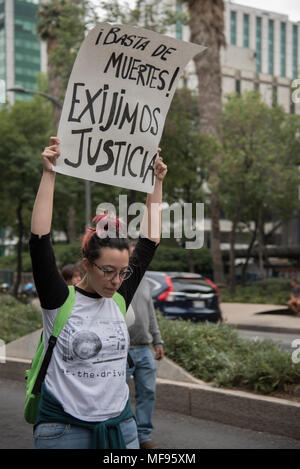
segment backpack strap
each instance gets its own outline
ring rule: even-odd
[[[73,308],[75,300],[75,290],[74,286],[69,286],[69,294],[65,302],[58,311],[54,324],[52,334],[49,339],[47,349],[32,391],[32,394],[37,394],[40,392],[42,383],[43,382],[52,356],[53,350],[56,344],[57,338],[66,323],[69,316]]]
[[[66,323],[67,320],[74,306],[75,300],[75,290],[74,286],[69,286],[69,294],[65,302],[60,308],[57,314],[54,324],[53,328],[52,335],[57,338]]]
[[[117,292],[115,292],[112,298],[114,298],[113,299],[119,308],[121,312],[125,319],[126,313],[126,309],[127,311],[126,304],[125,300],[123,296]]]

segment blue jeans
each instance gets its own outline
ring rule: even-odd
[[[127,363],[127,382],[128,384],[132,374],[134,378],[136,407],[136,417],[139,441],[140,443],[151,440],[151,434],[153,429],[152,420],[152,416],[155,405],[156,381],[156,366],[152,351],[148,346],[143,346],[138,348],[130,349],[130,355],[134,364],[133,368],[129,368]]]
[[[34,445],[35,449],[92,449],[92,430],[82,427],[58,423],[41,423],[35,428],[34,435]],[[136,425],[134,418],[121,422],[120,427],[127,449],[139,449],[139,444]]]

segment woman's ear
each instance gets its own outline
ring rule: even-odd
[[[83,258],[82,261],[82,266],[85,272],[88,273],[88,272],[91,268],[92,267],[88,259],[87,258]]]

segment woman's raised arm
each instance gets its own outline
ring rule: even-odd
[[[167,165],[163,163],[162,157],[158,157],[153,166],[154,172],[156,179],[153,194],[147,194],[146,208],[141,225],[141,234],[156,243],[160,243],[161,231],[161,214],[162,192],[163,181],[167,173]],[[158,149],[158,153],[162,150]]]
[[[52,165],[56,165],[56,160],[59,155],[59,139],[56,137],[50,137],[50,146],[45,148],[44,152],[42,153],[43,161],[43,174],[33,208],[31,224],[31,232],[39,236],[40,237],[50,232],[51,228],[53,208],[53,203],[55,180],[56,173],[52,170]]]

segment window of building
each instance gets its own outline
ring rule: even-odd
[[[15,47],[15,84],[34,90],[37,88],[37,76],[40,71],[41,66],[40,59],[40,42],[35,32],[36,24],[38,20],[36,15],[38,8],[38,3],[31,0],[25,2],[21,0],[14,0],[14,11],[15,15],[14,19]]]
[[[241,93],[241,83],[239,79],[236,79],[235,82],[235,89],[236,93],[240,95]]]
[[[270,75],[274,75],[274,20],[270,19],[269,18],[268,25],[268,72]]]
[[[293,47],[293,78],[297,78],[298,76],[298,27],[297,25],[293,25],[292,37]]]
[[[249,46],[249,14],[244,14],[243,17],[243,46],[246,48],[250,47]]]
[[[180,40],[182,40],[182,22],[180,18],[176,20],[176,38]],[[182,8],[181,1],[177,0],[176,3],[176,13],[180,16],[182,13]]]
[[[258,73],[261,72],[262,68],[262,18],[257,16],[256,21],[256,70]]]
[[[286,75],[286,23],[281,22],[280,35],[280,75],[283,77],[287,76]]]
[[[231,15],[230,30],[230,42],[232,45],[236,45],[236,13],[235,11],[231,11]]]

